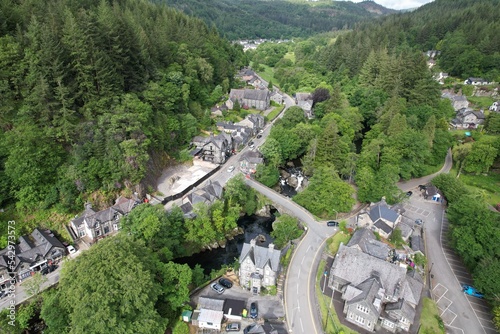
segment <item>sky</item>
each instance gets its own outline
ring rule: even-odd
[[[420,6],[433,1],[434,0],[373,0],[377,3],[387,8],[399,10],[402,9],[416,8]],[[354,2],[360,2],[364,0],[362,0],[350,0]]]

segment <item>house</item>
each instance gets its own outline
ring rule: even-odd
[[[217,105],[211,108],[211,116],[214,117],[222,117],[223,115],[223,111],[227,111],[228,107],[224,104],[220,105],[222,106]]]
[[[366,228],[362,228],[357,230],[349,241],[347,245],[349,247],[356,248],[365,253],[380,259],[384,260],[389,259],[390,247],[386,244],[377,240],[374,234],[370,229]]]
[[[199,203],[203,203],[207,205],[211,205],[215,201],[222,198],[223,192],[223,188],[218,181],[213,182],[209,180],[207,185],[200,189],[195,189],[183,198],[187,201],[180,205],[180,209],[181,209],[185,218],[191,219],[196,217],[196,215],[193,211],[195,205]]]
[[[491,111],[499,112],[500,110],[500,103],[497,101],[495,101],[489,108],[490,112]]]
[[[427,65],[429,69],[430,69],[436,65],[436,61],[433,59],[428,59],[427,61]]]
[[[466,108],[462,108],[457,112],[456,117],[449,123],[455,128],[475,128],[479,125],[483,124],[485,120],[485,116],[482,110],[480,111],[475,111],[471,109]]]
[[[264,89],[231,89],[229,96],[230,103],[226,103],[227,107],[232,110],[234,107],[234,102],[238,101],[241,107],[246,108],[252,108],[260,110],[265,110],[269,108],[270,102],[270,91],[266,88]]]
[[[467,108],[469,107],[469,103],[465,95],[457,95],[450,93],[443,93],[441,98],[446,98],[450,100],[455,111],[457,111],[463,108]]]
[[[278,274],[280,270],[280,263],[281,251],[274,248],[274,244],[269,244],[268,248],[256,245],[256,240],[252,239],[250,242],[243,245],[239,260],[240,265],[239,278],[241,286],[251,290],[254,294],[258,294],[263,286],[264,287],[275,286]]]
[[[245,119],[235,124],[237,126],[241,127],[245,127],[251,130],[252,135],[256,135],[260,130],[264,128],[265,122],[264,118],[262,115],[256,114],[248,114]]]
[[[197,326],[201,329],[207,329],[220,331],[223,318],[223,312],[224,300],[215,299],[204,297],[200,297],[198,301],[198,306],[196,310],[194,310],[191,319],[193,325]]]
[[[313,109],[312,111],[313,105],[313,101],[312,97],[310,93],[296,93],[295,98],[296,102],[295,100],[297,106],[303,109],[305,117],[309,119],[314,118]]]
[[[91,244],[102,238],[112,234],[119,230],[119,224],[120,218],[126,215],[136,206],[141,202],[136,198],[129,199],[121,196],[116,200],[114,205],[106,209],[97,212],[92,209],[91,203],[85,203],[85,211],[70,221],[70,230],[74,240],[80,239],[89,244]]]
[[[464,82],[464,84],[469,85],[489,85],[491,82],[485,79],[481,78],[469,77]]]
[[[444,80],[449,77],[448,73],[442,72],[440,72],[435,75],[434,74],[434,79],[440,84],[444,84]]]
[[[425,246],[423,240],[423,238],[419,235],[413,235],[411,238],[410,244],[413,254],[420,253],[421,255],[425,255]]]
[[[217,164],[224,164],[228,156],[230,156],[233,149],[232,137],[228,134],[224,132],[215,136],[212,134],[208,137],[197,136],[192,139],[192,144],[197,148],[190,153],[206,161],[208,161]]]
[[[250,140],[250,139],[253,135],[251,129],[244,127],[239,127],[236,131],[231,134],[233,141],[233,146],[234,150],[238,150],[245,146]]]
[[[0,288],[4,290],[14,277],[18,283],[29,277],[35,272],[38,271],[49,263],[58,261],[66,254],[66,250],[64,246],[55,236],[50,230],[46,230],[39,228],[35,228],[31,234],[19,237],[19,242],[13,249],[8,247],[0,251]]]
[[[261,153],[257,151],[246,151],[241,157],[239,161],[241,171],[245,173],[255,173],[258,165],[262,164],[264,161],[263,157]]]
[[[278,92],[280,91],[274,91],[270,96],[270,100],[273,101],[278,104],[283,104],[283,99],[284,101],[283,95]]]
[[[364,227],[366,226],[379,233],[382,237],[387,238],[391,235],[392,231],[396,228],[397,224],[401,221],[402,217],[400,213],[390,208],[387,204],[384,197],[380,202],[372,204],[368,209],[368,211],[362,212],[358,215],[357,219],[357,223],[358,227]]]
[[[407,273],[407,269],[399,265],[371,255],[359,249],[357,241],[352,247],[341,244],[332,265],[328,284],[333,290],[341,292],[344,303],[343,311],[346,320],[368,331],[374,331],[377,325],[387,329],[392,332],[399,330],[408,331],[411,325],[415,322],[416,308],[419,303],[423,287],[422,281]],[[357,230],[353,237],[358,233],[362,233],[362,237],[355,236],[359,241],[365,238],[371,239],[365,230]]]

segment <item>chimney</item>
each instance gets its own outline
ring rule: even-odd
[[[252,248],[255,247],[256,243],[255,237],[254,239],[252,239],[250,240],[250,244]]]
[[[272,243],[270,243],[268,247],[270,249],[268,250],[272,252],[274,249],[274,244]]]
[[[87,202],[84,204],[85,210],[91,210],[92,208],[92,204],[89,202]]]

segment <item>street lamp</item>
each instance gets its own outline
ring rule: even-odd
[[[326,284],[327,276],[327,272],[325,269],[324,274],[324,278],[323,291],[322,291],[324,295],[324,293]]]

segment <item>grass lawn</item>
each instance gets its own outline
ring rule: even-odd
[[[477,189],[484,194],[486,200],[488,204],[493,205],[500,203],[500,174],[495,174],[491,173],[487,175],[470,175],[462,173],[459,178],[465,184],[470,188]]]
[[[328,239],[327,244],[327,252],[331,255],[333,255],[337,253],[339,246],[342,241],[345,245],[350,240],[351,236],[352,235],[341,233],[343,232],[339,232],[332,237],[333,238]]]
[[[326,264],[324,260],[321,260],[318,269],[316,285],[315,289],[318,300],[319,303],[322,321],[322,327],[327,334],[335,334],[339,333],[350,334],[356,334],[357,332],[350,329],[350,328],[343,326],[340,322],[333,306],[330,309],[331,298],[322,294],[319,284],[321,275],[324,271],[325,264]]]
[[[257,72],[258,75],[263,79],[268,82],[272,82],[274,86],[280,87],[279,86],[276,79],[275,81],[274,77],[274,69],[266,65],[262,64],[259,65],[265,70],[262,72]],[[252,61],[250,64],[250,67],[252,67]]]
[[[278,107],[271,111],[267,116],[268,121],[271,121],[275,119],[279,113],[283,110],[284,106],[280,107]]]
[[[421,326],[418,334],[434,334],[445,333],[444,325],[439,317],[439,314],[437,306],[432,299],[428,298],[423,298],[423,306],[420,320]]]
[[[283,58],[291,60],[294,65],[296,60],[294,52],[289,52],[285,54]]]
[[[483,97],[471,96],[466,98],[476,107],[480,109],[487,110],[493,104],[494,100],[493,98],[489,97]]]

